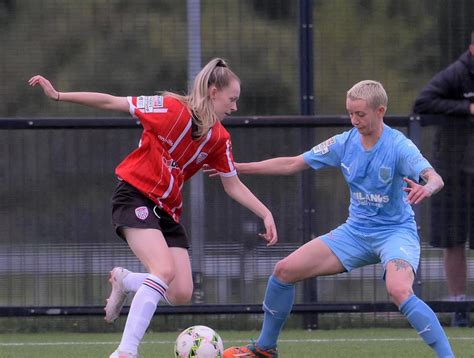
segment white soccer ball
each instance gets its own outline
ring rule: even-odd
[[[199,325],[193,326],[186,329],[177,337],[175,344],[175,358],[221,358],[224,350],[221,337],[212,329],[206,326]]]

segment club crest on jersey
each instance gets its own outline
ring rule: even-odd
[[[379,170],[379,178],[383,183],[388,184],[392,179],[392,171],[390,167],[380,167]]]
[[[207,158],[208,154],[204,152],[200,152],[202,153],[199,153],[198,158],[197,156],[196,164],[198,164],[202,162]]]
[[[149,215],[149,211],[147,207],[143,206],[141,207],[137,207],[135,210],[135,214],[137,218],[141,220],[145,220],[148,216]]]
[[[335,142],[335,137],[331,137],[325,141],[315,146],[312,150],[314,153],[315,154],[319,155],[323,155],[329,152],[330,150],[330,146],[334,144]]]
[[[163,158],[163,161],[166,166],[171,170],[177,168],[179,168],[178,164],[175,160],[171,159],[169,160],[165,158]]]

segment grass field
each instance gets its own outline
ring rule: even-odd
[[[384,357],[410,358],[435,357],[434,353],[423,343],[412,329],[347,329],[307,331],[299,330],[286,330],[282,333],[279,345],[280,356],[284,358],[325,357],[375,358]],[[107,357],[115,349],[120,338],[120,334],[112,333],[103,334],[81,333],[38,333],[34,334],[6,334],[0,335],[0,358],[40,358],[45,357],[52,358]],[[142,345],[140,351],[142,358],[173,358],[173,346],[177,333],[148,333]],[[448,328],[446,331],[450,339],[454,351],[457,358],[474,357],[474,328]],[[225,346],[238,345],[245,343],[251,338],[255,338],[259,334],[254,331],[220,331]]]

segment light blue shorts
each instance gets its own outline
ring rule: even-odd
[[[341,262],[344,267],[348,272],[356,268],[381,262],[385,270],[388,262],[395,259],[401,259],[409,263],[412,267],[414,272],[417,270],[420,258],[420,243],[415,224],[411,227],[392,226],[372,228],[356,228],[346,223],[328,233],[320,237],[329,247]]]

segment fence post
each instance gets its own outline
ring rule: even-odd
[[[190,218],[190,230],[192,246],[191,249],[191,259],[194,285],[193,300],[196,303],[204,303],[204,292],[202,288],[202,261],[204,253],[204,214],[205,210],[204,199],[204,180],[202,172],[200,171],[190,179],[190,211],[192,214]],[[188,44],[188,83],[191,87],[194,78],[201,69],[201,17],[200,0],[187,0],[187,16],[188,30],[187,34]]]
[[[416,115],[409,116],[408,132],[408,136],[417,147],[420,148],[421,142],[421,123],[420,116]],[[413,286],[414,294],[421,298],[422,292],[422,275],[421,271],[422,261],[420,255],[420,262],[416,273],[416,277]],[[421,209],[420,205],[414,205],[413,208],[415,215],[417,226],[418,233],[421,229]]]
[[[299,53],[300,69],[299,73],[300,83],[300,114],[305,115],[314,115],[313,54],[313,18],[312,14],[313,8],[313,4],[312,0],[299,0]],[[309,170],[302,173],[302,192],[303,218],[302,222],[303,226],[303,237],[305,242],[310,240],[315,236],[314,220],[315,211],[313,206],[315,193],[314,186],[314,175],[313,171]],[[303,298],[305,302],[317,302],[317,279],[308,279],[303,282]],[[305,129],[301,132],[301,141],[304,151],[313,145],[313,130]],[[315,313],[304,315],[303,322],[304,328],[314,329],[318,327],[318,315]]]

